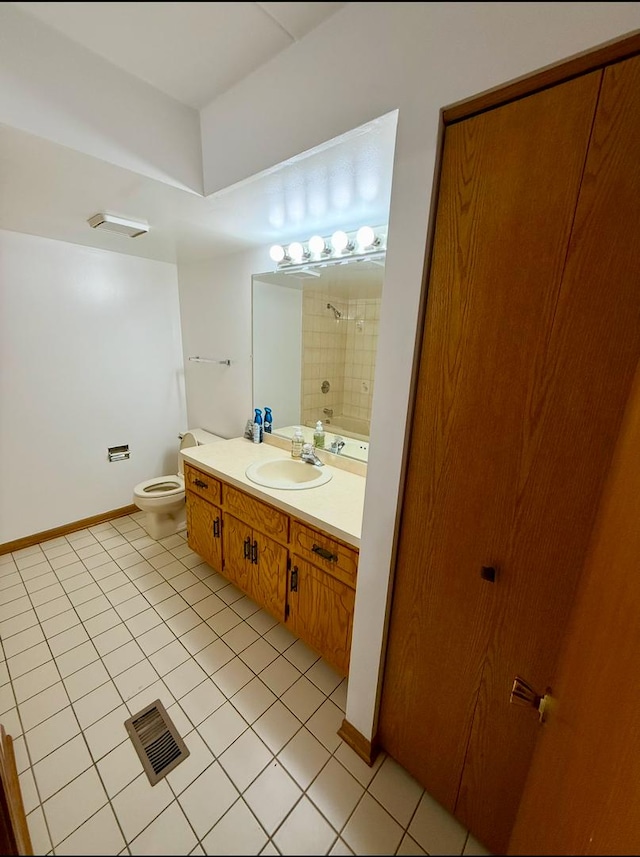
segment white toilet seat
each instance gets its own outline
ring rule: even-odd
[[[166,476],[158,477],[144,481],[135,486],[133,495],[147,499],[168,499],[175,495],[176,497],[185,491],[184,477],[177,475]]]

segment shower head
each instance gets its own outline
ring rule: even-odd
[[[342,314],[337,308],[330,303],[327,303],[327,308],[332,310],[336,319],[340,319]]]

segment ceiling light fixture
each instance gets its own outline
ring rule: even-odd
[[[112,232],[130,237],[137,237],[146,233],[150,230],[148,223],[134,221],[104,213],[99,213],[89,218],[87,222],[92,228],[96,228]]]

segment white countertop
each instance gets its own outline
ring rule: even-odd
[[[260,486],[249,480],[245,474],[246,468],[256,461],[290,457],[290,452],[266,443],[255,444],[244,436],[185,449],[179,452],[185,461],[214,476],[219,478],[264,501],[358,548],[360,541],[366,478],[362,476],[328,464],[324,465],[331,470],[332,478],[328,483],[306,489],[272,489]]]

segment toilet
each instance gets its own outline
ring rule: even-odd
[[[141,524],[151,538],[158,540],[179,532],[186,528],[186,516],[185,489],[182,457],[178,454],[178,471],[176,475],[162,476],[141,482],[134,487],[133,502],[138,508],[146,513]],[[201,429],[190,429],[181,436],[179,450],[223,440],[223,438]]]

